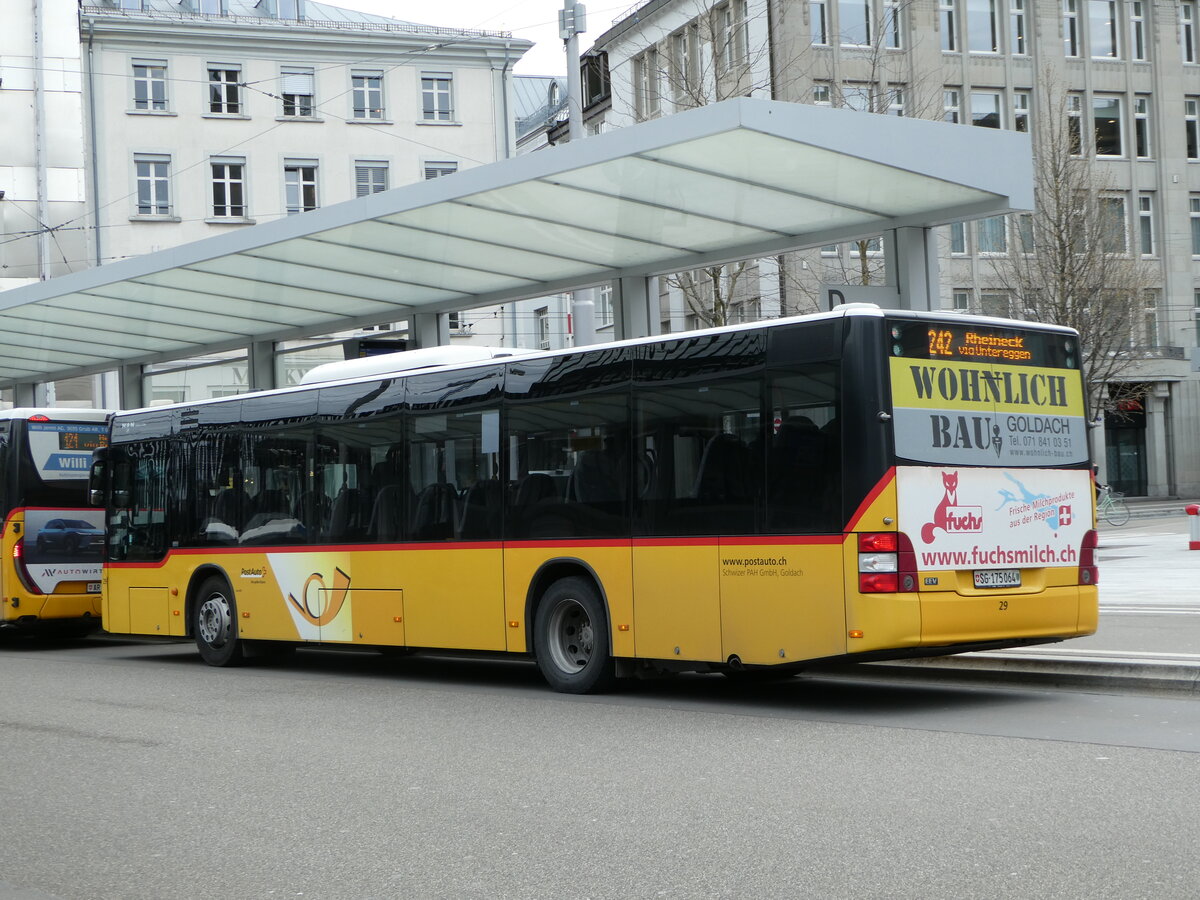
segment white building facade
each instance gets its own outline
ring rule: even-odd
[[[590,52],[606,55],[613,92],[601,127],[618,127],[732,96],[754,95],[1035,133],[1051,85],[1060,92],[1105,185],[1106,203],[1121,223],[1127,253],[1152,273],[1143,311],[1130,335],[1128,380],[1145,389],[1141,399],[1112,415],[1093,434],[1103,477],[1131,495],[1197,496],[1200,487],[1200,377],[1195,370],[1200,339],[1200,49],[1195,0],[1157,4],[1126,0],[649,0],[613,24]],[[819,285],[881,279],[886,261],[879,240],[866,240],[749,264],[759,277],[743,279],[738,306],[744,318],[815,309]],[[995,218],[946,227],[939,241],[940,305],[949,310],[1020,316],[995,283],[993,261],[1015,251],[1020,239],[1013,222]],[[664,291],[664,330],[678,321],[678,300]]]
[[[0,128],[0,190],[11,184],[1,205],[0,288],[168,248],[428,178],[441,177],[515,153],[511,88],[512,66],[531,44],[500,32],[468,31],[397,21],[303,0],[133,0],[79,6],[71,0],[43,0],[35,5],[41,16],[7,17],[14,0],[4,0],[6,28],[0,32],[0,111],[44,104],[50,137],[31,150],[33,127]],[[341,355],[341,342],[318,338],[269,347],[250,347],[197,360],[165,360],[145,368],[144,402],[197,399],[246,389],[249,384],[287,384],[313,365]],[[70,228],[36,234],[35,221],[70,222]],[[52,73],[35,86],[25,71]],[[37,194],[39,164],[47,187]],[[19,213],[6,205],[20,196]]]

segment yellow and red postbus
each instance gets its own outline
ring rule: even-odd
[[[104,536],[104,513],[88,505],[88,473],[94,450],[108,444],[107,411],[58,408],[18,408],[0,412],[0,502],[4,515],[3,535],[0,539],[0,632],[53,632],[78,636],[99,629],[101,622],[101,571]]]
[[[531,654],[554,689],[577,692],[600,689],[617,677],[665,670],[794,671],[815,660],[924,656],[1061,640],[1094,632],[1097,622],[1094,505],[1076,332],[1003,320],[887,311],[853,304],[824,314],[560,351],[449,362],[430,350],[316,369],[303,387],[116,414],[93,477],[107,499],[104,623],[108,631],[193,637],[207,663],[229,666],[263,646],[319,644]]]

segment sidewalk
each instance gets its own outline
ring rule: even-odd
[[[1100,625],[1095,635],[1047,645],[906,662],[904,666],[948,668],[975,678],[1022,677],[1050,686],[1120,686],[1200,692],[1200,551],[1188,550],[1190,522],[1184,507],[1196,501],[1128,498],[1132,519],[1119,528],[1100,523]]]

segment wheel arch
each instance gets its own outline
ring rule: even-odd
[[[525,623],[526,653],[536,653],[534,624],[538,603],[550,585],[559,580],[571,577],[583,577],[593,585],[603,606],[606,620],[605,626],[608,630],[610,647],[612,646],[612,618],[607,595],[601,580],[590,564],[576,557],[557,557],[544,561],[530,581],[525,602]]]
[[[200,586],[210,578],[218,577],[224,581],[236,600],[232,581],[225,570],[219,565],[209,563],[200,566],[191,574],[186,593],[185,611],[186,636],[195,638],[193,625],[194,619],[193,614]]]

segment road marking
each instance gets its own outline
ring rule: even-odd
[[[1117,605],[1112,606],[1100,604],[1100,612],[1105,613],[1123,615],[1135,615],[1139,614],[1154,615],[1200,615],[1200,607],[1155,607],[1131,605],[1127,606]]]
[[[1200,663],[1200,654],[1136,651],[1116,651],[1106,650],[1061,648],[1041,650],[1032,648],[997,651],[984,651],[976,655],[1037,656],[1071,656],[1116,659],[1127,659],[1131,658],[1177,662],[1191,662]]]

